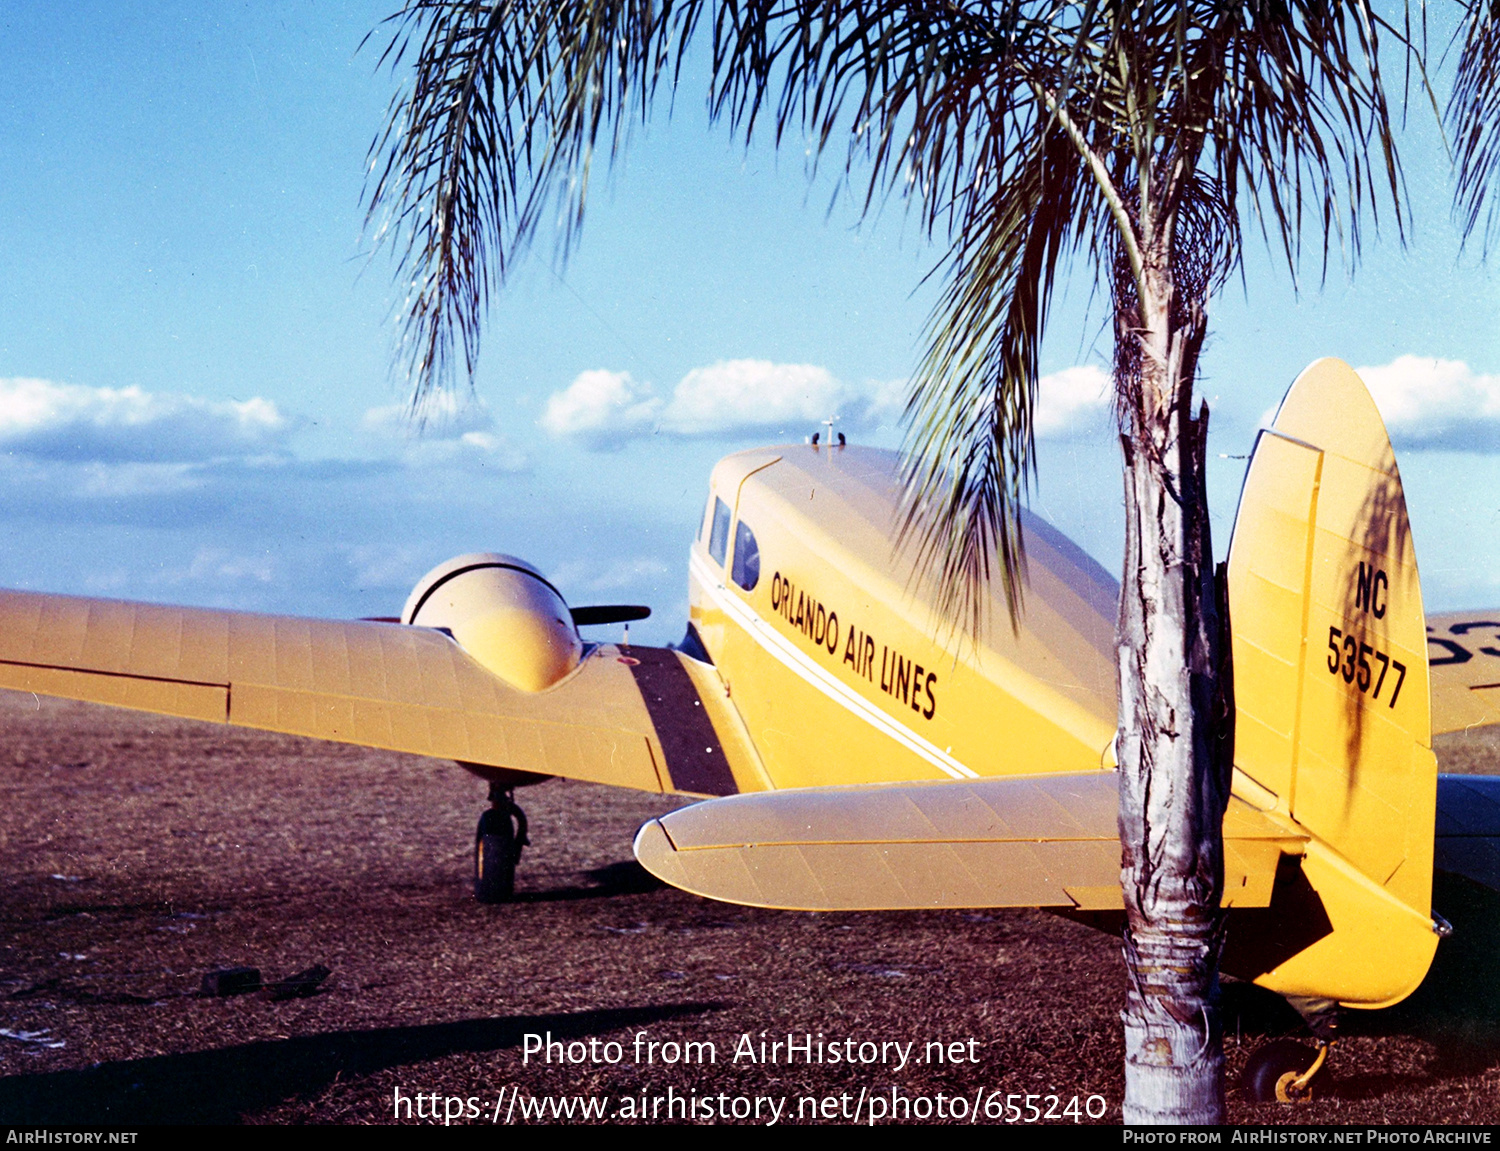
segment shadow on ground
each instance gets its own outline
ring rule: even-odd
[[[586,874],[594,882],[589,886],[570,886],[544,890],[516,892],[513,903],[549,903],[612,897],[633,894],[644,894],[664,889],[666,885],[648,872],[634,859],[588,870]]]
[[[226,1048],[107,1063],[86,1069],[0,1079],[0,1114],[14,1124],[224,1124],[289,1098],[318,1092],[336,1079],[367,1075],[390,1067],[423,1063],[456,1054],[494,1051],[520,1045],[524,1033],[550,1031],[555,1039],[575,1039],[721,1009],[718,1003],[683,1003],[559,1014],[471,1019],[451,1023],[342,1032],[244,1044]]]

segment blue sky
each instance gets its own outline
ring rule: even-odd
[[[486,332],[475,397],[413,439],[398,419],[403,393],[390,374],[392,267],[366,236],[361,201],[367,151],[396,83],[358,43],[388,13],[388,3],[6,5],[0,23],[6,98],[0,112],[0,494],[0,585],[322,615],[394,613],[422,571],[461,551],[508,550],[541,565],[574,603],[636,601],[658,609],[640,638],[676,639],[685,617],[685,556],[713,461],[730,450],[809,435],[832,406],[857,442],[896,443],[895,400],[913,364],[933,290],[919,283],[938,255],[895,203],[864,223],[828,177],[809,179],[802,148],[745,147],[705,121],[700,85],[691,82],[638,133],[626,162],[594,186],[580,247],[560,270],[545,235],[495,308]],[[1317,258],[1304,261],[1301,294],[1260,245],[1249,245],[1246,272],[1217,298],[1201,387],[1214,406],[1214,452],[1230,458],[1248,451],[1258,422],[1305,363],[1328,354],[1368,368],[1398,444],[1430,609],[1500,604],[1500,267],[1461,253],[1448,214],[1448,161],[1427,109],[1414,105],[1404,151],[1415,223],[1403,248],[1387,217],[1353,280],[1337,260],[1321,285]],[[1109,350],[1086,266],[1057,310],[1045,358],[1043,469],[1034,505],[1114,570],[1120,559],[1119,462],[1096,400]],[[1220,551],[1225,548],[1244,461],[1216,456],[1211,483]]]

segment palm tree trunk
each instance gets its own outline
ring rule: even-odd
[[[1217,1009],[1217,971],[1223,936],[1223,826],[1232,755],[1232,691],[1228,677],[1227,604],[1213,570],[1204,469],[1208,420],[1206,404],[1195,420],[1191,408],[1193,379],[1206,324],[1202,301],[1179,301],[1164,262],[1143,277],[1147,289],[1139,302],[1117,300],[1117,374],[1123,365],[1121,399],[1125,461],[1126,551],[1118,629],[1120,664],[1120,820],[1123,889],[1127,918],[1123,945],[1130,982],[1124,1019],[1126,1059],[1125,1123],[1217,1124],[1224,1120],[1222,1036]]]

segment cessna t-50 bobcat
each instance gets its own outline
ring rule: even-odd
[[[1052,527],[1029,517],[1026,608],[1018,631],[999,602],[983,635],[958,639],[920,594],[892,538],[899,497],[897,456],[834,443],[742,451],[719,462],[689,566],[690,624],[677,649],[584,642],[578,627],[644,617],[642,607],[575,608],[528,562],[490,552],[457,557],[419,582],[398,621],[328,621],[19,592],[0,592],[0,686],[455,760],[492,784],[475,842],[475,892],[485,902],[508,899],[527,828],[513,789],[552,776],[709,798],[646,824],[634,847],[645,868],[687,891],[746,904],[815,910],[1040,906],[1109,926],[1122,914],[1114,764],[1116,580]],[[1431,908],[1434,865],[1500,889],[1500,778],[1437,775],[1432,735],[1500,721],[1500,611],[1426,618],[1400,479],[1383,422],[1355,372],[1326,359],[1301,374],[1258,443],[1245,480],[1228,561],[1237,716],[1234,791],[1225,820],[1225,903],[1231,910],[1225,970],[1289,997],[1324,1039],[1333,1007],[1386,1007],[1410,994],[1425,976],[1446,923]],[[1297,1094],[1323,1061],[1326,1044],[1314,1055],[1278,1055],[1251,1069],[1262,1093]]]

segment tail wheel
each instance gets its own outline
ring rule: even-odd
[[[474,856],[474,894],[477,901],[487,904],[510,902],[514,892],[515,871],[523,849],[528,841],[526,819],[523,811],[507,798],[485,811],[480,818],[476,832]]]
[[[1310,1085],[1297,1090],[1296,1081],[1320,1068],[1326,1056],[1326,1048],[1314,1049],[1296,1040],[1280,1039],[1262,1046],[1252,1055],[1241,1077],[1240,1085],[1247,1098],[1257,1102],[1307,1102],[1313,1097]]]

